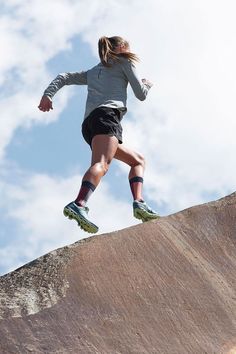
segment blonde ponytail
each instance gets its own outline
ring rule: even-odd
[[[117,53],[115,52],[115,48],[120,45],[124,45],[128,47],[129,47],[129,43],[121,37],[117,36],[111,37],[106,37],[104,36],[99,39],[98,43],[98,47],[99,55],[101,61],[104,66],[111,66],[111,63],[109,63],[110,58],[116,62],[120,60],[119,57],[124,57],[131,61],[133,63],[139,60],[136,54],[129,52],[129,51],[121,53]]]

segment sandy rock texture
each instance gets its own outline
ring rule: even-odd
[[[69,354],[149,354],[153,353],[168,354],[236,354],[236,192],[220,200],[191,208],[169,216],[112,233],[90,237],[74,244],[54,251],[0,278],[0,354],[50,353]]]

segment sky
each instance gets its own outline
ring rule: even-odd
[[[89,148],[83,140],[81,130],[87,92],[86,86],[70,86],[62,88],[53,99],[54,110],[43,114],[37,107],[44,90],[58,73],[87,70],[98,63],[97,44],[99,37],[118,35],[128,40],[132,49],[141,59],[136,68],[140,78],[146,78],[154,83],[146,100],[142,102],[136,99],[130,87],[128,89],[128,112],[122,121],[124,144],[143,154],[146,160],[146,168],[144,182],[144,196],[149,205],[163,216],[178,212],[186,208],[218,199],[235,191],[236,177],[235,151],[236,111],[235,99],[236,87],[236,24],[235,20],[236,4],[234,0],[145,0],[118,0],[90,0],[89,4],[84,0],[0,0],[1,9],[0,16],[0,109],[1,113],[0,126],[0,274],[4,274],[48,252],[89,236],[79,228],[76,223],[65,218],[62,213],[63,207],[77,196],[82,176],[89,166],[91,153]],[[132,215],[132,199],[128,182],[128,167],[114,160],[109,171],[90,199],[89,204],[91,220],[99,226],[99,234],[110,232],[140,223]]]

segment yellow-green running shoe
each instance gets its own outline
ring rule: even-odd
[[[97,233],[98,231],[98,227],[89,220],[88,217],[89,208],[87,207],[78,206],[75,202],[72,202],[65,206],[65,207],[63,211],[64,215],[70,219],[73,219],[77,221],[79,227],[85,231],[89,233]]]
[[[135,218],[142,220],[142,222],[144,222],[155,219],[160,218],[160,216],[153,210],[143,201],[139,201],[135,200],[133,203],[133,214]]]

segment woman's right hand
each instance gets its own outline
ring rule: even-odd
[[[44,95],[41,99],[40,103],[38,107],[40,110],[44,112],[49,111],[54,108],[52,106],[52,101],[49,97],[45,96]]]

